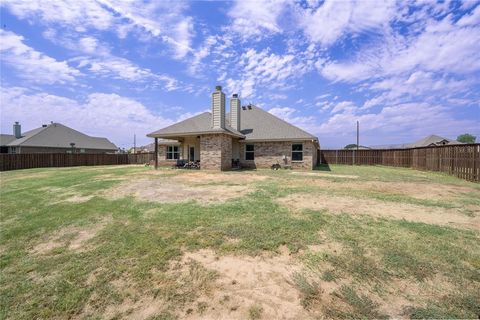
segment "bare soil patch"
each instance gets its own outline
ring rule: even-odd
[[[461,213],[456,209],[448,209],[400,203],[393,203],[370,199],[360,199],[352,197],[342,196],[317,195],[298,193],[279,199],[279,203],[295,210],[303,209],[322,210],[328,210],[331,214],[346,213],[357,215],[369,215],[377,217],[384,217],[396,219],[404,219],[409,221],[440,225],[452,226],[462,228],[480,230],[480,216],[475,216],[471,217]]]
[[[205,184],[215,183],[233,185],[243,185],[248,184],[259,181],[263,181],[269,177],[263,176],[255,172],[221,172],[217,173],[200,171],[189,171],[191,172],[182,173],[172,177],[172,181],[177,181],[182,183]]]
[[[329,178],[327,177],[336,178],[353,179],[357,179],[360,177],[356,175],[335,174],[334,174],[322,172],[310,172],[296,171],[292,171],[291,174],[296,175],[304,176],[317,177],[324,177]]]
[[[203,204],[209,204],[223,202],[243,196],[252,190],[246,185],[233,185],[228,187],[220,185],[199,185],[197,186],[178,181],[178,179],[144,179],[126,182],[105,191],[105,196],[116,199],[128,196],[133,196],[141,200],[169,203],[175,203],[189,201],[193,200]]]
[[[224,256],[218,256],[211,250],[203,249],[196,252],[185,254],[180,263],[185,266],[191,260],[198,262],[207,269],[217,271],[218,277],[215,282],[214,290],[210,293],[199,297],[190,308],[193,312],[189,314],[184,314],[184,318],[189,319],[248,319],[250,309],[260,307],[262,311],[262,319],[307,319],[312,318],[301,304],[299,292],[292,280],[292,275],[300,269],[286,250],[280,250],[283,254],[274,256],[259,256],[255,257],[230,255]],[[198,304],[206,307],[200,311],[196,310]]]
[[[475,189],[463,186],[433,183],[390,182],[376,181],[352,182],[335,182],[323,179],[310,179],[303,181],[302,185],[306,185],[324,188],[329,188],[333,190],[343,189],[369,191],[404,195],[419,199],[440,200],[445,200],[454,199],[466,193],[476,193],[480,196],[480,192]]]
[[[92,225],[85,227],[67,227],[60,230],[53,235],[49,237],[44,241],[34,246],[30,252],[37,255],[44,255],[49,253],[55,249],[63,247],[67,247],[69,250],[78,251],[82,251],[87,250],[87,242],[96,236],[98,232],[104,228],[106,224],[106,220],[104,220]]]

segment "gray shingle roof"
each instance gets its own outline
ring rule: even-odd
[[[224,129],[213,129],[211,126],[211,113],[205,112],[187,119],[151,133],[146,135],[150,137],[161,136],[166,137],[170,136],[191,134],[193,135],[197,134],[214,133],[225,133],[230,134],[236,136],[243,137],[243,135],[239,132],[229,126]]]
[[[22,133],[22,138],[13,140],[6,145],[11,146],[40,147],[69,148],[71,147],[70,143],[75,143],[75,148],[88,149],[96,149],[116,151],[117,147],[111,142],[108,139],[100,137],[92,137],[58,123],[53,123],[46,126],[35,129]]]
[[[246,108],[245,110],[241,107],[241,133],[245,135],[245,140],[305,140],[309,140],[313,139],[317,141],[317,137],[291,124],[256,106],[251,106],[251,109]],[[227,114],[227,119],[229,119],[229,114]]]
[[[250,140],[264,140],[268,141],[277,140],[318,140],[316,137],[297,127],[253,105],[250,109],[241,109],[241,130],[239,132],[229,126],[229,113],[226,114],[227,124],[225,131],[234,135]],[[148,134],[149,137],[165,137],[179,135],[221,132],[221,130],[214,131],[211,127],[211,113],[206,112],[170,126]]]
[[[410,143],[410,147],[421,147],[433,145],[442,145],[439,143],[443,141],[447,142],[444,144],[461,144],[461,142],[460,142],[439,136],[435,135],[430,135],[411,144]]]
[[[371,149],[403,149],[408,148],[425,147],[433,145],[443,145],[442,141],[446,141],[446,145],[462,144],[461,142],[436,135],[430,135],[417,141],[412,143],[401,144],[383,145],[372,146]]]
[[[14,135],[2,134],[0,134],[0,146],[5,146],[9,143],[16,139]]]

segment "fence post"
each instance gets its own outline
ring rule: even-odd
[[[338,150],[336,150],[335,164],[338,164]]]

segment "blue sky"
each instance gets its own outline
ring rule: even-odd
[[[239,93],[243,103],[252,103],[319,136],[321,147],[332,148],[355,142],[355,121],[361,121],[361,144],[370,145],[411,142],[432,133],[452,138],[467,131],[480,137],[480,1],[474,1],[289,1],[176,1],[50,0],[3,0],[1,10],[0,50],[1,54],[1,132],[10,134],[13,121],[20,121],[25,131],[51,121],[59,122],[91,135],[107,137],[120,147],[131,147],[135,132],[139,144],[151,142],[144,134],[210,109],[210,94],[216,85],[222,85],[226,94]]]

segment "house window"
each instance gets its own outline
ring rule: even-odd
[[[245,147],[245,160],[254,160],[254,145],[252,144],[246,144]]]
[[[80,153],[85,153],[85,149],[80,149]]]
[[[292,161],[303,161],[303,144],[292,144]]]
[[[167,151],[166,156],[167,160],[174,160],[179,159],[179,147],[177,146],[167,146]]]
[[[17,152],[16,147],[10,147],[11,154],[16,154]]]

